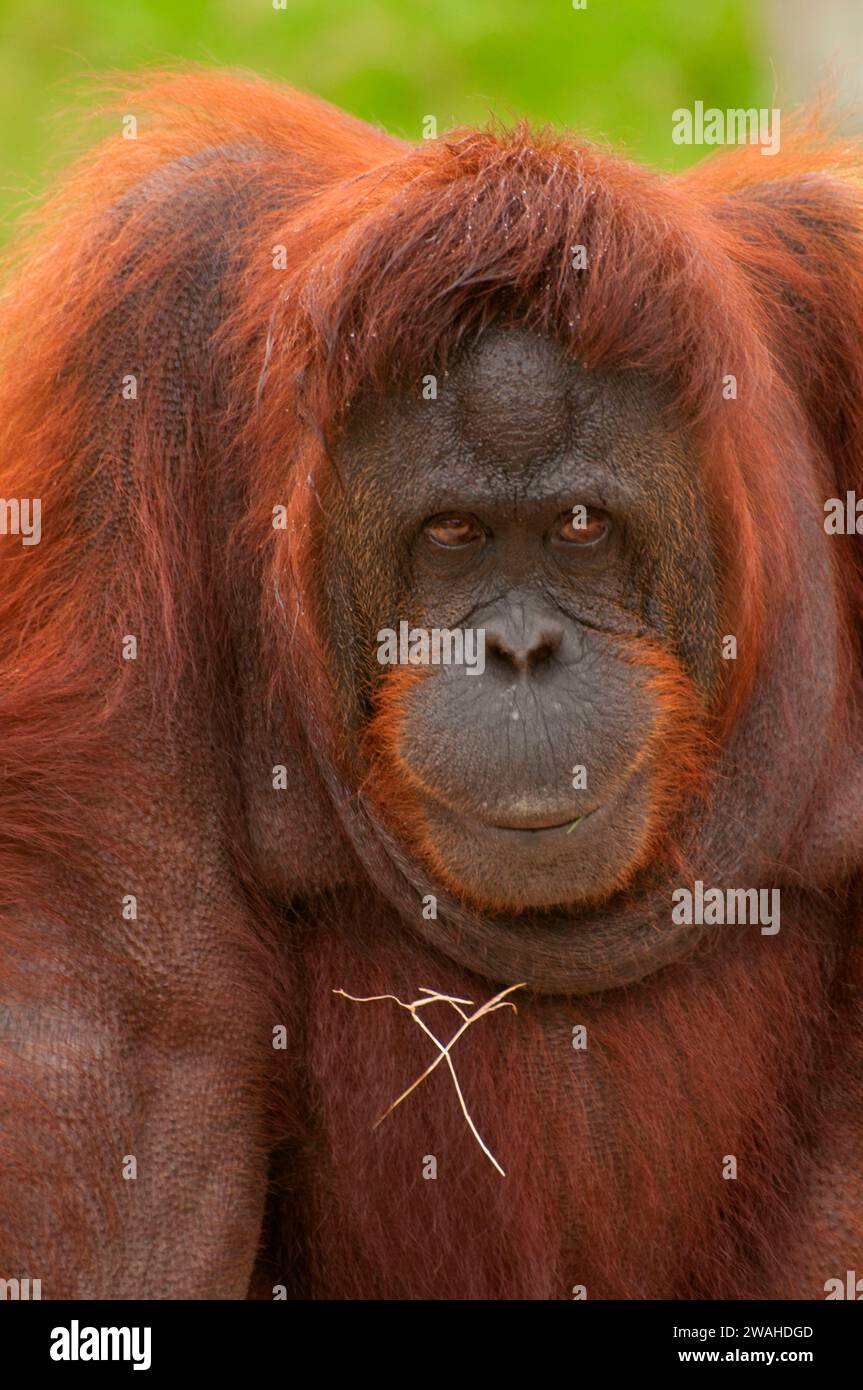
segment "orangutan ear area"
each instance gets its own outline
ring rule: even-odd
[[[12,244],[0,312],[0,989],[0,1288],[16,1300],[650,1302],[737,1304],[781,1299],[792,1351],[802,1303],[863,1298],[863,550],[863,152],[816,117],[778,113],[677,174],[660,173],[590,140],[517,121],[401,139],[294,88],[250,76],[193,67],[126,78],[103,112],[110,132],[55,180]],[[726,113],[675,111],[674,131],[696,143]],[[54,1359],[87,1359],[79,1323]]]

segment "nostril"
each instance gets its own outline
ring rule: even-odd
[[[485,640],[486,658],[513,670],[536,671],[551,662],[559,650],[562,639],[562,631],[550,626],[527,636],[522,634],[518,636],[487,628]]]
[[[518,668],[518,662],[511,648],[498,639],[492,637],[486,632],[486,662],[501,668],[505,668],[510,671]]]
[[[548,663],[557,655],[562,637],[558,634],[543,638],[528,652],[527,657],[528,666],[534,668]]]

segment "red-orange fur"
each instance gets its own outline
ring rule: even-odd
[[[260,589],[260,623],[273,709],[287,697],[304,712],[310,743],[346,785],[348,762],[330,685],[329,642],[313,559],[327,449],[358,393],[415,384],[503,313],[559,340],[586,365],[650,370],[674,387],[678,418],[692,433],[721,522],[726,614],[741,653],[709,718],[717,733],[732,727],[758,679],[776,597],[807,592],[782,524],[786,511],[863,484],[859,448],[863,430],[863,262],[842,245],[842,275],[824,275],[818,238],[787,216],[793,254],[765,213],[742,230],[719,215],[725,199],[763,182],[856,174],[861,156],[805,131],[768,162],[746,149],[671,181],[570,138],[516,127],[407,146],[296,93],[203,73],[128,85],[119,109],[149,112],[137,142],[112,138],[77,166],[44,210],[3,306],[0,400],[0,493],[44,498],[44,543],[25,553],[10,550],[0,587],[0,730],[5,774],[0,795],[0,893],[5,907],[65,918],[58,866],[75,871],[109,834],[87,811],[129,768],[116,733],[130,678],[105,652],[120,632],[146,630],[152,659],[139,668],[156,727],[192,681],[215,689],[229,664],[218,623],[207,618],[210,590],[248,570]],[[409,941],[372,886],[297,916],[293,949],[282,962],[284,1009],[294,1028],[280,1119],[270,1122],[270,1140],[290,1149],[290,1174],[276,1174],[284,1199],[303,1215],[270,1250],[272,1276],[298,1293],[347,1297],[564,1297],[579,1283],[593,1296],[757,1296],[787,1286],[782,1266],[823,1117],[819,1073],[835,1045],[837,1012],[825,982],[844,955],[838,906],[825,902],[818,921],[786,919],[778,941],[746,934],[629,990],[583,1001],[516,995],[519,1011],[483,1019],[454,1056],[472,1115],[509,1176],[500,1179],[468,1133],[443,1067],[373,1133],[372,1122],[431,1058],[427,1041],[394,1004],[352,1005],[330,991],[415,997],[423,985],[482,1001],[494,988]],[[204,147],[254,146],[251,168],[274,195],[240,233],[230,280],[236,295],[212,353],[230,391],[205,405],[224,431],[225,449],[202,460],[194,443],[182,459],[165,457],[157,416],[143,400],[135,448],[134,547],[127,567],[103,575],[80,501],[94,477],[87,447],[95,407],[69,366],[97,336],[117,282],[146,285],[158,271],[164,299],[142,309],[140,344],[152,344],[182,268],[182,245],[149,237],[146,205],[105,241],[107,210],[164,165]],[[657,677],[659,743],[675,747],[677,781],[657,788],[657,821],[704,761],[686,762],[692,700],[667,652],[643,654]],[[849,545],[835,548],[835,578],[848,647],[847,692],[856,687],[863,600],[860,558]],[[243,495],[223,573],[206,571],[200,499],[236,495]],[[44,950],[13,914],[4,927],[6,981],[22,952]],[[380,727],[393,771],[399,689],[385,686]],[[100,484],[114,477],[110,418],[101,419]],[[731,370],[746,387],[735,408],[721,401],[720,381]],[[592,274],[573,275],[567,248],[587,244]],[[735,1154],[746,1182],[722,1182],[722,1155]],[[575,1023],[589,1026],[585,1059],[568,1045]],[[273,503],[289,503],[288,533],[270,527]],[[862,224],[858,191],[846,184],[844,214]],[[775,342],[794,340],[794,372],[780,366]],[[275,275],[270,257],[275,244],[289,246],[288,271]],[[793,442],[808,443],[816,475],[799,468]],[[423,1154],[439,1156],[438,1181],[421,1180]],[[815,328],[803,332],[790,297],[809,308]],[[846,709],[842,693],[836,697],[837,749]],[[3,1210],[0,1231],[16,1231],[16,1212]]]
[[[312,1285],[293,1284],[320,1298],[568,1298],[580,1283],[591,1297],[759,1297],[782,1287],[785,1254],[805,1179],[805,1142],[824,1122],[812,1104],[829,1019],[820,981],[832,963],[826,931],[804,942],[791,923],[779,956],[756,934],[730,959],[711,957],[607,1000],[545,1000],[516,992],[517,1016],[505,1011],[480,1020],[453,1048],[453,1059],[471,1116],[507,1176],[497,1174],[470,1134],[443,1066],[374,1130],[385,1109],[435,1058],[434,1046],[394,1003],[355,1004],[329,993],[335,986],[357,995],[393,993],[409,1003],[424,985],[481,1003],[495,991],[406,943],[385,942],[386,920],[359,901],[352,924],[325,920],[305,935],[297,983],[304,1018],[300,1163],[291,1178],[294,1200],[308,1206],[308,1245],[282,1245],[270,1273],[292,1287],[292,1269],[310,1262]],[[427,1017],[446,1041],[460,1020],[444,1005]],[[741,1179],[730,1183],[721,1177],[724,1155],[736,1155]],[[587,1026],[588,1052],[572,1050],[572,1027]],[[421,1177],[426,1155],[438,1157],[437,1180]]]

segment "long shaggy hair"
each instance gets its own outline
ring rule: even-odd
[[[0,493],[43,499],[43,544],[8,556],[0,589],[0,877],[8,978],[42,949],[19,923],[38,906],[63,926],[62,881],[114,851],[116,823],[95,808],[140,798],[119,731],[132,707],[155,733],[173,728],[190,691],[211,711],[223,748],[233,746],[232,699],[244,678],[233,640],[240,621],[267,656],[260,698],[276,721],[286,709],[368,885],[296,904],[288,922],[262,903],[275,1018],[289,1020],[290,1047],[253,1086],[249,1119],[272,1152],[275,1217],[261,1271],[299,1296],[554,1298],[584,1284],[590,1297],[743,1297],[788,1290],[786,1253],[809,1179],[841,1014],[835,999],[847,909],[824,897],[790,902],[777,940],[744,933],[635,987],[583,1000],[524,991],[461,1038],[452,1057],[471,1115],[508,1174],[501,1179],[470,1135],[444,1065],[374,1131],[374,1120],[434,1057],[434,1047],[394,1003],[352,1004],[331,991],[415,999],[423,986],[482,1002],[495,988],[417,940],[399,912],[416,912],[416,885],[350,774],[333,677],[332,629],[318,567],[322,496],[338,484],[331,449],[358,398],[416,387],[501,318],[553,338],[589,368],[631,369],[661,378],[701,460],[721,558],[723,614],[739,645],[710,720],[716,743],[732,738],[765,671],[787,658],[777,613],[814,625],[815,604],[786,519],[863,485],[863,270],[858,152],[803,128],[769,162],[745,148],[673,179],[638,167],[589,143],[519,125],[407,145],[300,94],[234,76],[194,74],[127,83],[114,110],[140,112],[138,139],[110,138],[69,172],[11,265],[0,322]],[[830,798],[859,690],[863,573],[860,546],[839,540],[831,552],[832,607],[840,627],[833,707],[814,770],[789,818],[805,830]],[[235,769],[227,766],[219,811],[238,880],[256,894]],[[669,738],[687,698],[668,653],[656,653],[654,680],[666,683]],[[699,783],[704,759],[682,757],[668,799]],[[148,656],[134,671],[115,656],[122,634],[138,633]],[[791,702],[774,712],[785,741],[804,738]],[[455,1028],[456,1014],[436,1003],[433,1026]],[[722,399],[729,373],[741,384],[737,401]],[[134,411],[122,394],[127,377],[138,383]],[[571,1045],[578,1024],[587,1026],[586,1052]],[[723,1180],[726,1156],[736,1158],[738,1181]],[[275,505],[287,508],[287,529],[272,527]],[[237,1005],[256,1015],[248,980]],[[422,1177],[427,1155],[437,1157],[437,1178]]]

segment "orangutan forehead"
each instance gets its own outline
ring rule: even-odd
[[[687,462],[681,432],[670,414],[670,392],[642,373],[587,370],[554,341],[517,328],[489,330],[442,375],[425,377],[421,390],[368,400],[354,412],[336,454],[348,471],[387,471],[394,480],[410,475],[415,484],[423,480],[430,490],[465,475],[478,494],[522,496],[528,487],[532,498],[569,494],[575,485],[598,488],[606,495],[591,500],[610,503],[621,493],[638,497],[642,483],[656,489],[663,477],[697,486],[697,469]]]
[[[632,428],[656,430],[670,398],[657,383],[643,375],[588,370],[554,340],[517,328],[501,328],[486,333],[455,364],[444,383],[463,440],[479,454],[523,463],[536,459],[544,464],[599,427],[605,437]]]

